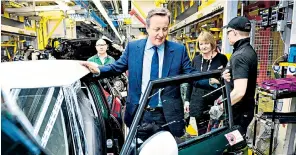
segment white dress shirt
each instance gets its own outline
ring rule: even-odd
[[[148,37],[145,47],[143,61],[142,77],[141,94],[141,99],[145,91],[149,81],[150,81],[151,65],[152,59],[154,52],[153,46],[154,46],[151,42],[149,38]],[[163,77],[162,76],[163,61],[164,57],[164,44],[157,46],[157,51],[159,59],[159,78]],[[159,101],[162,101],[160,99],[160,92],[159,94]],[[160,102],[158,106],[162,106]]]

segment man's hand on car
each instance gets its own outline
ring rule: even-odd
[[[99,74],[100,72],[99,67],[98,69],[99,65],[98,64],[93,62],[84,61],[80,63],[82,64],[81,65],[85,66],[86,67],[90,70],[90,72],[95,74]]]

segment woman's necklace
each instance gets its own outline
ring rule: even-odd
[[[211,58],[210,58],[208,66],[206,71],[210,71],[209,70],[211,66],[213,54],[213,51],[211,54]],[[202,55],[201,66],[200,71],[203,72],[203,65],[204,59]]]

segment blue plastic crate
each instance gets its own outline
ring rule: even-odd
[[[291,45],[288,58],[288,62],[292,63],[296,63],[296,45]]]

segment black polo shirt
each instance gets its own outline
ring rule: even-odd
[[[253,110],[255,105],[255,99],[254,101],[256,87],[257,71],[257,65],[258,61],[256,52],[250,44],[250,38],[246,38],[238,41],[234,44],[234,48],[233,53],[229,62],[226,68],[230,68],[231,77],[231,84],[233,89],[233,84],[234,80],[247,78],[248,80],[246,92],[243,98],[237,103],[233,106],[234,111],[244,111]]]

